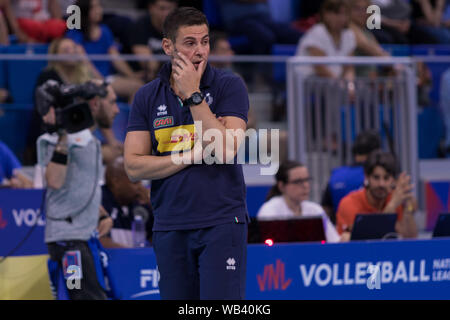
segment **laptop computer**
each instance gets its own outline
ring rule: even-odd
[[[450,213],[443,213],[439,215],[439,216],[434,229],[432,237],[450,237]]]
[[[397,220],[397,214],[393,213],[392,214],[380,213],[372,213],[370,214],[358,214],[355,218],[351,235],[351,240],[359,240],[382,239],[389,239],[398,238],[395,230],[395,224]]]
[[[272,239],[274,243],[297,242],[304,242],[325,241],[325,235],[322,217],[298,217],[300,218],[276,220],[257,220],[257,232],[259,232],[259,238],[255,237],[252,239],[258,239],[260,243],[264,243],[265,240]]]

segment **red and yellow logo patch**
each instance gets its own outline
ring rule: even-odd
[[[156,118],[153,123],[154,128],[166,127],[169,126],[173,125],[173,117],[171,116],[166,116],[168,117]]]
[[[158,142],[157,150],[161,153],[167,152],[178,151],[190,150],[194,146],[194,142],[196,138],[197,133],[195,132],[195,128],[194,123],[190,125],[183,125],[175,127],[160,129],[155,131],[155,137]]]

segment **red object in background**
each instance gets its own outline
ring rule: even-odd
[[[50,19],[46,21],[37,21],[30,19],[19,18],[18,21],[19,27],[30,37],[39,42],[44,43],[49,42],[54,39],[63,36],[67,30],[65,21],[61,19]]]
[[[7,221],[3,219],[2,215],[2,211],[0,208],[0,229],[2,229],[6,227],[7,223]]]
[[[268,246],[273,246],[274,242],[272,239],[267,239],[263,242]]]
[[[426,182],[425,184],[426,224],[426,230],[431,231],[433,230],[437,221],[438,216],[442,213],[446,213],[450,212],[450,182]]]

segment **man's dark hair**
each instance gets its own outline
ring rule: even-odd
[[[181,28],[179,27],[190,26],[205,25],[209,28],[209,24],[206,17],[202,12],[195,8],[191,7],[180,7],[168,15],[164,22],[163,27],[163,33],[164,37],[169,39],[175,42],[178,30]]]
[[[379,166],[383,168],[389,174],[396,178],[398,171],[398,167],[396,159],[391,153],[380,150],[374,150],[369,156],[364,166],[364,171],[366,176],[370,176],[373,172],[375,168]]]
[[[228,34],[222,31],[212,31],[210,34],[210,50],[213,51],[215,50],[216,46],[219,41],[224,40],[228,42]]]
[[[370,131],[364,131],[358,134],[352,147],[352,153],[355,157],[355,155],[368,155],[373,151],[381,148],[381,139],[378,133],[375,131],[368,130]]]

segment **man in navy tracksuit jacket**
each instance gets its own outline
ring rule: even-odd
[[[163,50],[172,60],[163,66],[157,78],[143,87],[137,92],[131,109],[125,144],[125,166],[130,180],[151,179],[151,201],[154,212],[153,245],[160,274],[159,288],[162,299],[243,299],[245,294],[246,250],[248,214],[245,199],[246,190],[241,165],[235,162],[240,140],[230,144],[224,143],[230,130],[246,130],[247,117],[249,105],[247,91],[242,79],[231,73],[211,67],[207,62],[209,51],[209,26],[204,14],[193,8],[179,8],[167,17],[164,26]],[[204,154],[200,162],[178,163],[172,156],[176,154],[194,160],[200,149],[200,157],[210,141],[198,141],[200,133],[221,133],[223,140],[214,141],[223,144],[223,158],[217,151],[208,156],[221,158],[210,165]]]

